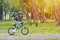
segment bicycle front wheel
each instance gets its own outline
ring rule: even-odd
[[[25,27],[21,29],[21,33],[24,35],[27,35],[29,33],[29,29]]]

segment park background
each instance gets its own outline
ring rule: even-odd
[[[24,13],[23,16],[23,21],[28,23],[25,25],[25,26],[29,28],[29,34],[59,34],[60,32],[60,0],[0,0],[0,34],[8,34],[7,30],[8,32],[8,28],[12,27],[13,23],[14,24],[13,20],[16,15],[17,15],[18,11],[20,11],[20,10]],[[20,34],[20,32],[17,33]]]

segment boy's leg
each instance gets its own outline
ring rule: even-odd
[[[15,25],[16,25],[14,30],[11,31],[16,32],[19,30],[17,30],[18,28],[18,21],[14,20]]]
[[[14,20],[14,22],[16,26],[17,29],[18,26],[18,21]]]

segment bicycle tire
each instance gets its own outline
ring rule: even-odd
[[[15,33],[16,32],[10,33],[10,31],[11,29],[15,29],[11,27],[10,29],[9,27],[8,32],[9,35],[14,35]]]
[[[29,29],[26,27],[25,27],[21,29],[21,33],[24,35],[27,35],[29,33]],[[25,34],[23,31],[25,28],[27,31]]]

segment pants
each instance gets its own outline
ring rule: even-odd
[[[18,21],[14,20],[15,26],[18,27]]]
[[[18,26],[18,22],[20,22],[21,25],[19,26],[22,27],[23,26],[23,22],[21,21],[18,21],[14,20],[14,22],[16,26],[17,29]]]

